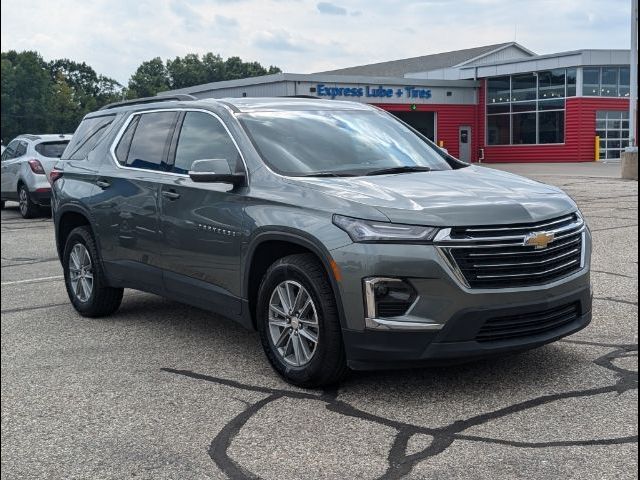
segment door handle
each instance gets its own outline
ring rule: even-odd
[[[96,185],[103,189],[109,188],[111,185],[111,183],[105,180],[101,179],[96,181]]]
[[[176,200],[180,198],[180,194],[177,192],[173,190],[169,190],[167,191],[162,191],[162,196],[170,200]]]

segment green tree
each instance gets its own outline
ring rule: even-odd
[[[78,118],[82,117],[82,109],[74,99],[74,92],[63,75],[60,72],[52,86],[52,91],[48,103],[48,110],[50,123],[47,130],[50,132],[69,133],[73,132],[77,126]]]
[[[1,131],[2,139],[5,144],[17,135],[25,133],[66,133],[73,132],[84,115],[122,97],[122,86],[116,81],[108,77],[98,74],[86,63],[80,63],[67,59],[62,59],[45,62],[37,52],[23,52],[10,51],[2,53],[1,92]]]
[[[167,70],[161,58],[157,57],[153,59],[142,63],[131,77],[128,84],[127,98],[134,98],[154,96],[158,93],[170,89]]]
[[[29,51],[19,53],[15,51],[2,52],[1,61],[2,61],[1,82],[2,97],[0,106],[1,112],[1,131],[2,139],[5,144],[20,133],[37,133],[46,132],[49,123],[47,101],[51,92],[52,82],[44,61],[37,52]]]

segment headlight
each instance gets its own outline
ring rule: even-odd
[[[438,231],[438,228],[412,225],[397,224],[393,223],[358,219],[339,215],[333,215],[333,223],[347,233],[354,242],[381,242],[388,243],[392,242],[405,243],[424,243],[432,241]]]

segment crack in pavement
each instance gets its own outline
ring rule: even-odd
[[[2,264],[1,268],[7,268],[19,266],[32,265],[42,263],[47,263],[56,261],[60,261],[58,257],[50,257],[42,259],[26,258],[19,258],[21,257],[13,258],[8,258],[2,257],[2,260],[7,261],[12,261],[17,263]]]
[[[631,279],[636,279],[639,277],[619,273],[615,272],[611,272],[602,270],[591,270],[592,273],[598,273],[621,277]]]
[[[443,453],[457,440],[503,445],[520,448],[537,448],[614,445],[638,442],[638,436],[544,442],[530,442],[514,441],[482,436],[463,434],[467,429],[518,413],[565,399],[590,397],[614,392],[619,395],[638,388],[638,372],[626,369],[614,364],[616,359],[623,358],[638,352],[638,344],[618,344],[565,340],[571,344],[598,346],[615,350],[595,359],[593,363],[614,373],[616,379],[615,384],[604,386],[545,395],[510,405],[494,411],[455,421],[443,427],[425,427],[395,420],[367,412],[338,398],[338,389],[324,390],[322,394],[250,385],[238,381],[220,378],[185,370],[161,368],[166,372],[229,387],[268,395],[259,401],[251,404],[227,423],[211,442],[208,452],[215,465],[230,478],[256,480],[261,478],[243,466],[229,455],[228,450],[245,425],[267,405],[283,398],[323,401],[328,411],[389,427],[397,431],[387,458],[387,470],[378,480],[399,479],[409,474],[418,463]],[[423,450],[410,454],[406,453],[409,441],[416,433],[433,437],[431,444]]]
[[[628,228],[638,227],[638,224],[634,224],[630,225],[627,225],[611,227],[608,227],[596,229],[591,229],[591,232],[596,232],[614,230]]]
[[[634,306],[638,307],[638,303],[637,301],[633,302],[634,301],[626,300],[621,298],[613,297],[599,297],[593,296],[594,300],[610,301],[612,302],[625,304]]]

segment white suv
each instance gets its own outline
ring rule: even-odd
[[[21,215],[25,218],[32,218],[40,213],[41,207],[49,207],[50,203],[51,190],[48,178],[49,173],[62,154],[71,139],[71,135],[36,135],[27,134],[19,136],[10,142],[1,154],[1,177],[0,200],[3,209],[6,200],[15,200],[19,202],[19,208]]]

